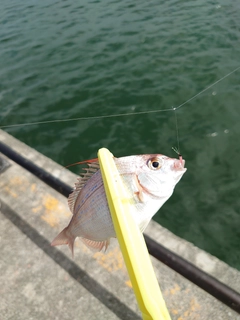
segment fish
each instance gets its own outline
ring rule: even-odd
[[[136,155],[117,158],[113,158],[123,184],[129,204],[129,212],[142,233],[145,229],[154,215],[171,196],[176,185],[186,171],[185,165],[185,161],[180,154],[179,159],[171,158],[161,154],[147,154],[143,155]],[[74,257],[74,243],[76,238],[80,237],[84,244],[89,248],[96,251],[107,250],[111,238],[116,238],[115,232],[105,192],[98,159],[97,158],[92,160],[86,161],[87,165],[84,173],[78,178],[72,193],[68,196],[68,206],[73,215],[69,223],[51,243],[52,246],[64,245],[68,245]]]

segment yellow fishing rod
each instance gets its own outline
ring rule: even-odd
[[[115,230],[130,278],[136,298],[144,320],[171,320],[170,316],[160,290],[143,236],[130,214],[129,203],[124,191],[124,186],[113,159],[113,155],[105,148],[103,148],[98,151],[98,157],[103,181],[108,203],[112,218]]]

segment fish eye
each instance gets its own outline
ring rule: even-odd
[[[148,167],[153,170],[159,170],[162,166],[163,162],[162,159],[155,157],[151,159],[148,162]]]

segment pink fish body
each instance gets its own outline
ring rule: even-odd
[[[144,231],[152,217],[156,213],[172,194],[175,186],[187,169],[184,168],[185,162],[182,158],[178,159],[171,158],[158,154],[151,155],[142,155],[114,158],[115,163],[124,185],[130,204],[130,213],[142,232]],[[72,218],[69,224],[53,241],[51,245],[54,246],[68,244],[73,254],[74,241],[76,237],[81,237],[82,241],[90,248],[98,250],[107,249],[111,238],[116,237],[106,197],[98,162],[89,163],[85,174],[81,177],[79,177],[74,190],[70,195],[68,199],[69,207],[73,214]]]

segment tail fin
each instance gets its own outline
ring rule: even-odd
[[[75,237],[71,235],[69,231],[67,226],[66,228],[62,230],[56,238],[52,241],[51,246],[55,246],[67,244],[69,247],[72,253],[72,257],[74,257],[74,245]]]

